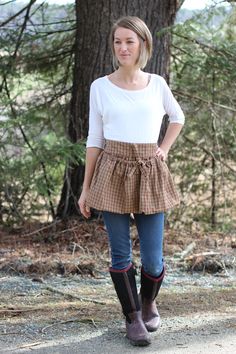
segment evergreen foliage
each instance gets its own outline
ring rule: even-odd
[[[84,163],[85,145],[83,141],[74,145],[66,136],[70,105],[74,54],[75,28],[75,10],[73,5],[59,6],[36,2],[32,0],[15,7],[1,6],[0,69],[0,203],[0,221],[9,224],[22,222],[28,219],[50,220],[55,217],[55,211],[60,195],[65,166],[70,163]],[[180,208],[170,213],[168,221],[177,227],[202,228],[233,229],[236,219],[234,207],[236,199],[235,190],[236,160],[236,126],[235,119],[236,111],[235,64],[236,52],[234,23],[236,14],[235,5],[226,8],[216,6],[205,13],[201,11],[183,22],[179,22],[171,29],[173,38],[172,53],[171,85],[186,114],[186,126],[170,155],[169,162],[183,198]]]
[[[206,14],[200,14],[182,24],[177,24],[173,30],[172,68],[173,80],[175,87],[175,92],[182,102],[187,118],[185,129],[172,158],[172,163],[176,169],[180,188],[183,198],[182,204],[176,216],[176,220],[182,224],[187,224],[192,227],[210,227],[224,230],[233,228],[236,218],[234,205],[236,200],[235,188],[236,172],[236,125],[235,121],[236,111],[236,88],[235,84],[236,74],[235,66],[236,52],[235,41],[232,41],[232,33],[230,25],[230,19],[235,13],[235,7],[229,12],[227,8],[222,7],[210,9]],[[215,22],[216,17],[221,17],[223,21]]]
[[[65,133],[69,109],[70,95],[72,80],[74,29],[74,6],[50,6],[46,3],[37,4],[32,0],[28,6],[21,4],[13,11],[11,6],[5,13],[1,28],[0,51],[1,60],[0,71],[0,84],[1,90],[0,107],[1,111],[0,128],[1,137],[0,148],[0,217],[2,221],[9,223],[23,221],[31,218],[50,219],[55,217],[55,209],[60,192],[65,165],[71,161],[75,163],[84,162],[84,155],[85,149],[84,142],[74,145],[65,137]],[[20,13],[16,17],[14,13]],[[22,7],[26,9],[21,12]]]

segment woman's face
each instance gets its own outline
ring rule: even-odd
[[[115,32],[114,35],[114,49],[115,55],[121,66],[131,67],[136,65],[140,52],[140,41],[138,35],[134,32],[132,30],[121,27],[118,27]]]

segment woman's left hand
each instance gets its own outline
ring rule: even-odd
[[[156,154],[156,155],[160,160],[165,161],[167,158],[168,152],[165,152],[161,147],[157,147]]]

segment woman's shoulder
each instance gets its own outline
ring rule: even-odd
[[[91,85],[93,87],[100,87],[105,85],[107,80],[107,76],[105,75],[106,76],[99,77],[92,82]]]
[[[166,82],[164,78],[164,77],[161,76],[157,74],[153,73],[149,74],[152,76],[152,80],[156,82],[157,83],[161,83]]]
[[[151,76],[152,76],[152,80],[153,84],[157,89],[162,91],[166,91],[166,90],[168,87],[168,85],[164,77],[161,76],[157,74],[152,73]]]

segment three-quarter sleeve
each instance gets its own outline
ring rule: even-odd
[[[180,106],[174,97],[169,87],[164,79],[162,77],[162,95],[163,105],[166,113],[169,117],[170,124],[171,123],[175,123],[184,124],[185,120],[185,117],[183,112]]]
[[[89,110],[89,130],[88,134],[86,147],[94,147],[103,148],[104,146],[105,138],[104,140],[103,128],[103,124],[102,120],[101,109],[99,99],[99,95],[95,86],[93,82],[90,88]]]

